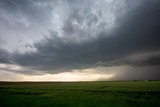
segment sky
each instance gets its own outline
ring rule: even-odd
[[[160,0],[0,0],[0,81],[102,81],[125,80],[160,80]]]

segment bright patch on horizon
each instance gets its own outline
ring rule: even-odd
[[[9,81],[56,81],[63,82],[78,81],[95,81],[104,80],[108,80],[115,75],[111,74],[106,74],[90,73],[85,73],[71,72],[68,72],[64,73],[54,74],[38,75],[28,75],[20,74],[10,73],[5,76],[8,76],[8,79],[5,78],[7,77],[3,76],[5,75],[1,76],[0,81],[4,81],[2,80]],[[10,78],[14,75],[15,78]]]

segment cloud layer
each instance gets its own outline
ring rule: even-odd
[[[0,41],[6,41],[1,39],[4,38],[3,34],[8,34],[7,28],[11,31],[23,31],[27,33],[21,35],[26,38],[26,34],[29,35],[27,40],[22,39],[23,44],[19,43],[18,44],[14,41],[7,44],[16,44],[15,47],[20,44],[23,45],[18,50],[10,49],[2,45],[0,51],[0,63],[7,64],[13,64],[21,67],[21,69],[15,70],[11,69],[7,71],[28,74],[42,74],[47,73],[52,74],[64,72],[70,72],[76,70],[82,71],[86,69],[94,69],[105,66],[106,72],[109,72],[108,67],[113,67],[113,68],[122,66],[121,74],[117,74],[115,78],[124,79],[136,79],[131,77],[133,74],[140,75],[136,78],[139,79],[160,79],[159,67],[160,63],[160,20],[160,4],[159,0],[150,1],[150,0],[135,1],[129,0],[111,0],[83,1],[79,0],[75,1],[42,1],[31,0],[22,2],[14,0],[15,1],[1,1],[0,3],[1,7],[0,22],[5,25],[4,27],[0,26],[7,31],[2,31]],[[12,40],[6,39],[7,43]],[[34,33],[33,40],[30,40]],[[101,70],[97,70],[98,73],[101,73]],[[7,16],[11,16],[12,20]],[[153,73],[153,76],[149,75]]]

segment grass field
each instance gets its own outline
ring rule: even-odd
[[[0,107],[160,107],[160,81],[155,81],[139,82],[133,81],[135,82],[129,81],[131,82],[74,82],[70,82],[66,83],[60,82],[27,82],[0,82]]]

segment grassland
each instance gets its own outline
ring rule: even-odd
[[[159,107],[160,105],[160,81],[155,81],[139,82],[133,81],[135,82],[129,81],[131,82],[74,82],[63,83],[61,82],[41,82],[37,83],[31,82],[0,82],[0,107]]]

